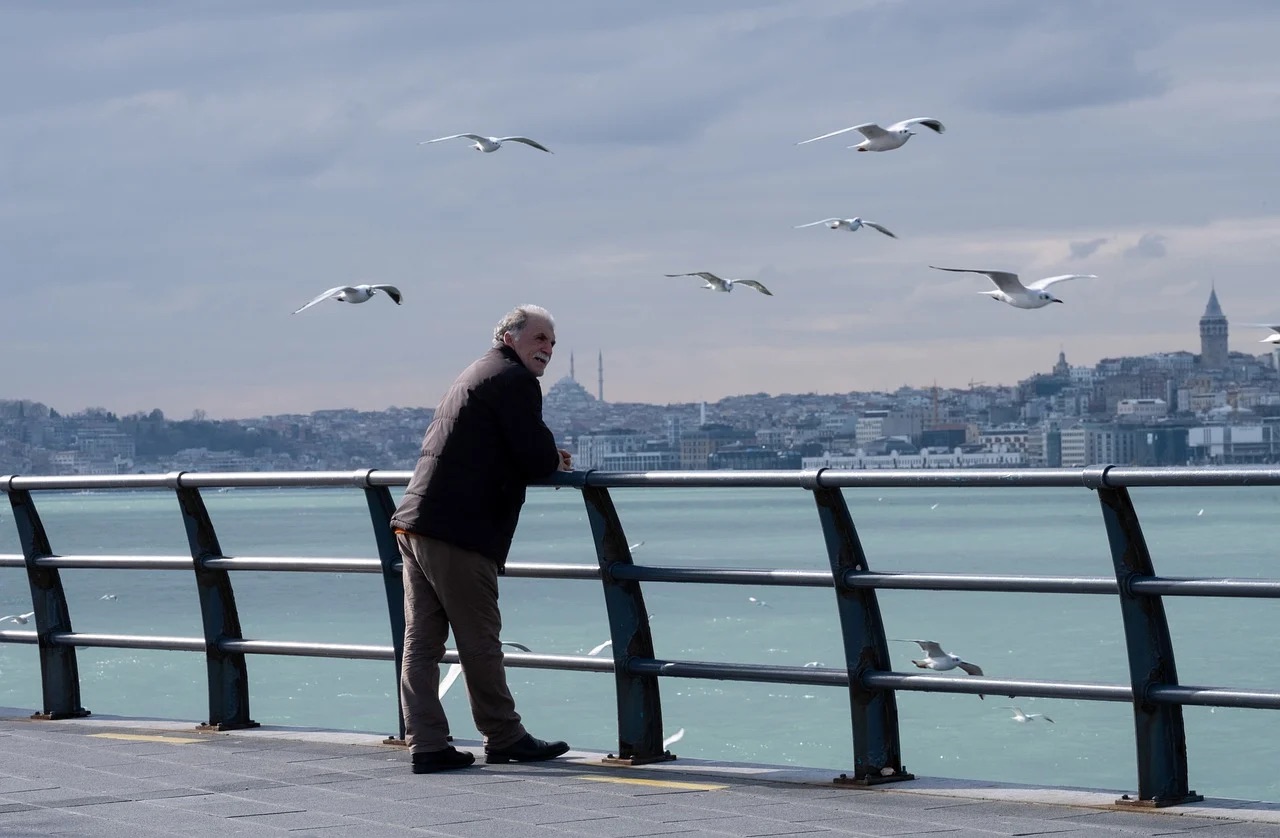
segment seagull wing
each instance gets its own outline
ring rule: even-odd
[[[587,654],[589,656],[595,656],[607,648],[612,645],[612,640],[608,640],[592,648]]]
[[[681,740],[685,734],[685,728],[680,728],[670,736],[663,740],[662,747],[665,748]]]
[[[877,223],[868,221],[861,222],[866,226],[874,229],[890,237],[897,238],[896,234],[895,234],[885,227]]]
[[[687,276],[698,277],[714,285],[722,287],[726,287],[726,280],[710,272],[700,271],[702,272],[695,272],[676,274],[669,274],[664,276],[671,277],[682,277]]]
[[[380,290],[385,293],[399,306],[402,302],[402,294],[398,288],[392,285],[378,284],[368,286],[372,289]]]
[[[1080,278],[1097,278],[1096,275],[1084,275],[1068,274],[1066,275],[1059,275],[1038,280],[1027,285],[1027,288],[1035,290],[1044,290],[1053,285],[1059,282]]]
[[[774,295],[761,283],[754,280],[736,280],[735,284],[743,285],[754,288],[763,294],[771,296]]]
[[[819,140],[835,136],[856,130],[861,132],[868,136],[866,129],[874,129],[883,133],[882,129],[872,123],[854,126],[835,131],[796,143],[797,145],[810,143]]]
[[[1251,327],[1264,328],[1270,329],[1280,334],[1280,325],[1264,323],[1244,323],[1239,325]]]
[[[946,268],[931,265],[930,267],[939,270],[955,272],[968,272],[986,275],[993,281],[1000,290],[1010,294],[1017,294],[1026,290],[1019,280],[1017,274],[1008,272],[965,269]]]
[[[894,124],[890,127],[889,131],[894,131],[909,128],[914,125],[923,125],[931,129],[940,134],[945,132],[945,128],[939,120],[932,118],[911,118]]]
[[[984,673],[980,667],[974,664],[962,661],[957,665],[968,674],[978,676],[983,676]]]
[[[945,656],[947,654],[936,641],[913,639],[902,642],[914,642],[920,646],[926,656],[931,657]]]
[[[538,149],[548,153],[554,153],[539,143],[529,138],[517,136],[494,138],[498,143],[510,141],[522,143]]]
[[[1054,720],[1047,716],[1042,714],[1038,714],[1040,718],[1043,718],[1046,722],[1053,723],[1054,723]]]
[[[841,220],[836,218],[830,218],[795,226],[794,228],[797,229],[827,224],[834,221],[837,222]]]
[[[477,142],[483,139],[489,139],[479,135],[468,133],[461,133],[419,142],[419,144],[427,144],[460,138],[466,138]]]
[[[296,314],[327,299],[334,297],[340,293],[355,290],[350,286],[338,286],[330,289],[314,298],[303,306],[291,313]]]
[[[441,679],[438,690],[438,698],[443,698],[453,684],[462,673],[462,666],[458,663],[452,663],[449,667],[444,677]]]

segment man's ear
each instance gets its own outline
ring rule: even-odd
[[[509,346],[509,347],[513,345],[514,338],[513,337],[512,332],[508,331],[503,333],[502,341],[504,345]]]

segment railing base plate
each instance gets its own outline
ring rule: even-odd
[[[205,732],[226,731],[246,729],[259,727],[260,723],[250,720],[246,722],[203,723],[197,726],[197,730]]]
[[[91,711],[81,708],[74,711],[36,712],[29,717],[34,720],[43,720],[52,721],[73,718],[82,718],[91,715]]]
[[[1115,801],[1115,805],[1124,807],[1145,808],[1160,808],[1199,802],[1203,801],[1205,797],[1192,790],[1186,795],[1181,797],[1167,798],[1141,799],[1125,795]]]
[[[666,751],[661,754],[647,757],[636,756],[628,757],[618,757],[611,754],[601,760],[601,764],[616,766],[634,766],[674,760],[678,757],[669,751]]]
[[[833,783],[839,785],[870,786],[896,782],[914,780],[916,776],[905,771],[888,775],[874,774],[863,777],[853,777],[843,774],[833,779]]]
[[[403,747],[407,746],[406,740],[402,738],[398,738],[394,736],[388,736],[382,740],[382,744]]]

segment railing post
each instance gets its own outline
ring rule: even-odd
[[[1150,687],[1178,684],[1172,641],[1161,596],[1133,594],[1129,585],[1133,578],[1154,576],[1154,566],[1128,489],[1106,486],[1106,468],[1085,470],[1085,484],[1097,492],[1104,519],[1117,581],[1133,692],[1138,775],[1138,799],[1120,798],[1118,804],[1162,807],[1204,800],[1189,787],[1186,744],[1182,705],[1156,703],[1146,700]]]
[[[654,652],[648,616],[639,581],[616,580],[610,573],[611,565],[633,565],[627,541],[614,505],[606,488],[584,485],[582,489],[600,566],[614,659],[619,733],[618,757],[611,755],[605,762],[635,765],[673,759],[673,755],[664,749],[661,704],[657,675],[632,675],[627,664],[630,657],[653,659]]]
[[[71,633],[72,629],[68,606],[58,569],[37,567],[35,560],[53,556],[49,541],[30,492],[9,488],[7,492],[15,518],[31,594],[36,625],[41,672],[42,710],[31,717],[50,720],[88,716],[90,712],[81,706],[76,647],[52,643],[54,633]]]
[[[811,488],[820,518],[834,581],[849,683],[854,759],[853,778],[843,775],[834,782],[867,785],[915,779],[902,765],[896,695],[893,690],[868,689],[862,680],[867,672],[891,671],[888,647],[874,588],[850,587],[845,581],[848,575],[869,572],[869,567],[848,507],[840,489],[819,486],[820,472],[813,476]]]
[[[403,654],[403,642],[405,625],[403,575],[395,566],[401,559],[400,554],[390,522],[396,507],[388,487],[377,487],[368,485],[366,476],[365,495],[374,531],[387,603],[391,634],[394,651],[398,729],[397,735],[386,737],[385,744],[404,744],[405,730],[400,694],[398,687]]]
[[[220,641],[243,639],[229,573],[224,570],[211,569],[205,566],[206,559],[223,557],[212,521],[198,489],[181,486],[182,472],[170,475],[170,485],[175,491],[183,517],[197,583],[205,644],[209,699],[209,717],[202,729],[230,730],[260,726],[250,718],[247,665],[244,653],[222,651]]]

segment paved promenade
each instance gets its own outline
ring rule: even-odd
[[[484,766],[477,742],[456,742],[481,756],[476,768],[433,775],[412,775],[405,749],[380,744],[381,736],[291,728],[266,728],[228,733],[199,733],[191,723],[99,717],[56,722],[30,721],[28,711],[0,708],[0,836],[173,836],[280,835],[363,836],[438,835],[477,838],[508,836],[604,838],[675,835],[693,838],[806,835],[1111,836],[1280,836],[1280,805],[1211,799],[1195,806],[1136,811],[1114,807],[1118,792],[1067,790],[925,778],[871,789],[833,785],[831,772],[683,759],[657,766],[616,768],[600,764],[602,754],[576,751],[555,762],[532,765]]]

